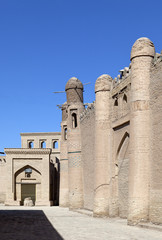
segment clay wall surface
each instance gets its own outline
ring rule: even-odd
[[[83,102],[83,93],[82,89],[72,89],[72,88],[69,90],[67,90],[67,99],[69,99],[68,103],[71,102],[73,102],[74,103],[79,101],[80,103],[80,101]]]
[[[6,184],[7,180],[6,173],[6,160],[5,156],[0,156],[0,204],[5,202],[6,196]]]
[[[94,190],[94,152],[95,132],[95,110],[93,105],[92,103],[92,107],[85,110],[81,117],[81,136],[82,142],[81,140],[82,149],[82,153],[83,173],[83,181],[84,187],[83,185],[84,193],[84,208],[86,209],[93,210]]]
[[[151,100],[150,98],[151,118],[151,128],[150,126],[151,134],[151,166],[150,187],[150,220],[155,223],[162,223],[162,148],[161,150],[162,144],[162,61],[157,63],[156,63],[152,69],[151,76],[150,92]]]
[[[112,209],[112,215],[118,215],[125,218],[127,217],[128,205],[128,182],[129,148],[129,138],[130,104],[130,74],[115,85],[111,91],[111,110],[110,119],[112,130],[112,149],[111,172],[111,178],[110,182],[111,188],[111,193],[110,208],[114,208],[113,203],[115,206],[115,210]],[[95,110],[93,105],[87,108],[81,115],[81,128],[82,150],[83,171],[84,187],[84,208],[92,210],[93,209],[94,193],[94,162],[95,158],[94,154],[95,150],[94,148],[95,138]],[[116,107],[115,105],[116,99],[118,103]],[[111,216],[111,209],[110,214]]]

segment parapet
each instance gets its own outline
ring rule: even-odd
[[[113,81],[112,77],[106,74],[101,75],[99,78],[97,78],[95,85],[95,93],[99,91],[110,91],[111,89],[112,83],[112,79]]]
[[[77,89],[75,88],[79,89],[82,89],[83,91],[83,85],[80,80],[75,77],[73,77],[69,79],[66,85],[65,90],[66,91],[69,89]]]
[[[144,37],[137,39],[132,48],[131,53],[131,60],[136,57],[143,56],[147,56],[154,57],[155,53],[155,50],[153,42],[149,39],[145,37]]]
[[[136,57],[143,56],[149,56],[153,58],[154,58],[154,65],[158,62],[162,61],[161,60],[161,54],[155,54],[155,50],[154,45],[150,39],[143,37],[138,39],[137,39],[132,48],[131,55],[131,60]],[[113,83],[113,88],[114,88],[118,85],[129,77],[131,73],[131,62],[129,66],[130,67],[125,67],[123,70],[122,68],[119,72],[121,73],[116,77],[114,78]]]
[[[81,123],[85,118],[89,118],[87,117],[92,113],[94,113],[95,109],[95,102],[91,103],[86,104],[88,105],[86,109],[84,109],[84,110],[80,115],[80,119]]]
[[[62,121],[66,121],[68,116],[67,113],[67,102],[66,102],[61,106],[62,112]]]
[[[63,109],[67,107],[67,102],[64,102],[61,107]]]
[[[122,69],[119,71],[120,73],[118,76],[113,79],[113,85],[112,83],[114,89],[117,85],[118,85],[124,80],[130,76],[131,70],[131,62],[129,66],[130,67],[124,67],[126,68]]]
[[[159,63],[162,62],[162,50],[161,53],[156,53],[154,59],[154,66]]]

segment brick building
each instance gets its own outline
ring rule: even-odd
[[[1,174],[0,180],[4,183],[0,190],[0,201],[6,204],[22,204],[26,195],[34,195],[33,200],[36,205],[45,205],[58,204],[63,207],[68,207],[72,209],[83,208],[93,211],[94,216],[102,217],[106,216],[127,218],[130,225],[150,221],[157,224],[162,224],[162,123],[162,54],[155,53],[154,44],[147,38],[140,38],[134,43],[131,53],[131,62],[129,66],[120,71],[120,75],[113,79],[107,74],[102,75],[96,80],[95,89],[96,99],[86,107],[83,102],[83,84],[75,77],[71,78],[66,85],[67,102],[62,105],[62,112],[61,133],[53,133],[21,134],[22,140],[22,149],[5,149],[6,157],[2,158],[0,169]],[[25,184],[34,186],[25,188]],[[59,147],[55,148],[58,141]]]

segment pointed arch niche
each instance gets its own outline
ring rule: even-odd
[[[118,177],[118,193],[119,211],[119,216],[123,218],[126,218],[128,213],[128,176],[129,158],[129,133],[127,132],[125,132],[121,140],[117,150],[116,160],[118,169],[117,173]]]
[[[37,169],[30,165],[26,165],[24,166],[15,172],[14,177],[15,187],[14,196],[14,200],[16,201],[20,201],[22,206],[24,202],[24,200],[27,197],[31,197],[33,201],[34,205],[35,203],[35,201],[40,199],[41,197],[41,174]]]

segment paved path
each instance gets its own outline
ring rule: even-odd
[[[0,206],[0,240],[57,240],[120,240],[162,240],[162,232],[155,230],[141,228],[129,226],[126,225],[126,220],[117,218],[118,219],[105,219],[95,218],[75,212],[70,211],[66,208],[52,207],[8,207]]]

